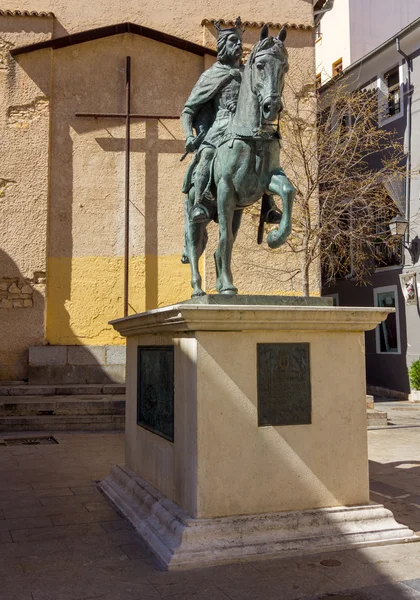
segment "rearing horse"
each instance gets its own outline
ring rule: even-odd
[[[215,254],[217,277],[216,289],[219,294],[235,295],[238,291],[233,282],[231,267],[232,249],[240,224],[244,208],[256,202],[264,195],[277,194],[282,199],[283,213],[278,228],[268,233],[267,242],[270,248],[277,248],[284,243],[291,232],[291,216],[295,190],[280,166],[280,142],[277,123],[282,107],[281,96],[284,85],[284,76],[288,69],[288,58],[285,46],[286,28],[282,29],[277,37],[268,37],[268,26],[264,26],[261,32],[260,39],[254,47],[245,66],[236,110],[222,143],[217,149],[213,166],[213,192],[217,199],[217,220],[219,224],[219,244]],[[198,260],[204,250],[207,240],[206,223],[191,223],[188,214],[194,200],[194,194],[190,192],[185,203],[185,221],[186,255],[183,262],[191,262],[193,296],[206,295],[201,286],[201,278],[198,267]]]

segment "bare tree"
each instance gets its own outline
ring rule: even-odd
[[[292,253],[299,258],[300,272],[294,272],[293,277],[301,276],[302,295],[309,295],[311,286],[311,273],[317,272],[316,263],[321,264],[324,283],[332,283],[336,278],[347,276],[361,284],[368,282],[370,273],[386,256],[399,252],[398,244],[387,232],[387,222],[400,211],[387,191],[404,178],[404,149],[394,132],[380,126],[376,91],[367,90],[349,91],[343,82],[334,82],[320,100],[316,101],[314,86],[293,84],[289,79],[289,88],[285,94],[285,107],[281,122],[282,144],[282,164],[297,191],[294,209],[293,232],[281,252]]]

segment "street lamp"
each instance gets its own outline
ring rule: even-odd
[[[389,228],[392,236],[401,238],[401,242],[404,248],[408,249],[413,265],[416,261],[418,256],[418,251],[417,247],[418,245],[417,240],[413,240],[407,244],[403,241],[408,231],[408,227],[409,223],[407,219],[401,215],[398,215],[389,222]]]
[[[392,219],[389,223],[389,228],[392,236],[404,237],[406,233],[408,226],[408,220],[401,216],[402,215],[398,215]]]

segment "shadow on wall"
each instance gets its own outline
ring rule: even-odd
[[[45,278],[45,272],[34,272],[32,278],[25,277],[8,254],[0,249],[0,381],[9,380],[22,380],[27,378],[28,362],[28,346],[44,344]]]
[[[50,117],[52,132],[50,154],[52,178],[49,184],[51,201],[48,207],[48,266],[48,295],[46,304],[45,331],[44,340],[53,345],[112,344],[118,336],[107,326],[108,320],[122,316],[122,292],[123,288],[122,271],[114,261],[107,261],[102,252],[84,251],[101,227],[101,237],[108,227],[103,221],[104,208],[98,202],[94,206],[88,188],[83,196],[76,196],[76,210],[82,214],[81,221],[89,220],[89,225],[79,238],[79,245],[75,252],[73,234],[73,210],[74,206],[73,183],[74,174],[73,163],[74,146],[69,125],[75,118],[73,112],[77,107],[67,107],[58,97],[59,113],[64,110],[64,118],[57,118],[54,112]],[[12,61],[12,69],[18,71],[33,82],[46,99],[55,97],[51,88],[52,78],[43,76],[51,69],[51,51],[43,50],[18,56],[16,62]],[[99,365],[94,351],[79,360],[90,366]],[[54,362],[50,366],[64,366],[62,352],[53,357],[52,350],[49,357]],[[38,360],[48,360],[46,352]],[[47,144],[47,139],[43,133],[42,143]],[[87,217],[81,204],[86,204]],[[81,379],[81,383],[92,383]],[[84,202],[85,195],[89,201]],[[35,366],[49,366],[43,364]]]
[[[124,112],[124,67],[127,53],[142,57],[142,43],[152,59],[155,45],[138,37],[120,39],[108,38],[94,43],[96,55],[89,44],[53,52],[53,90],[41,90],[54,99],[51,106],[50,193],[48,235],[48,268],[47,339],[52,344],[121,344],[121,338],[107,325],[109,321],[123,316],[124,187],[124,133],[122,120],[77,118],[78,111]],[[134,313],[189,295],[189,273],[172,250],[163,251],[158,259],[158,231],[159,161],[170,155],[173,169],[178,166],[178,156],[184,151],[184,141],[167,131],[167,139],[163,139],[157,120],[148,120],[144,126],[144,137],[136,131],[137,121],[133,124],[131,151],[132,195],[130,211],[130,305]],[[142,63],[139,58],[133,62],[133,111],[151,113],[155,110],[148,99],[141,70]],[[43,70],[37,67],[51,57],[43,51],[16,56],[20,67],[40,87]],[[173,221],[178,227],[180,240],[179,255],[182,248],[182,197],[181,193],[179,201],[171,213]],[[173,96],[166,94],[168,106],[163,105],[158,112],[176,115],[182,111],[180,106],[172,106]],[[162,45],[161,50],[169,60],[173,53]],[[99,68],[91,69],[93,59]],[[202,60],[197,58],[194,67]],[[164,95],[162,77],[160,83]]]
[[[45,345],[45,272],[35,272],[32,278],[25,277],[8,254],[0,249],[0,381],[28,381],[33,384],[90,384],[125,383],[125,346],[53,346]]]

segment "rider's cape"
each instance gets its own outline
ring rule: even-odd
[[[193,126],[197,134],[203,131],[208,132],[212,126],[216,118],[217,108],[213,101],[220,91],[223,88],[233,79],[237,79],[241,77],[241,69],[233,69],[226,65],[217,62],[202,74],[193,89],[184,107],[183,112],[187,112],[193,115]],[[198,152],[196,152],[193,160],[190,164],[184,179],[183,192],[187,194],[191,186],[191,181],[194,169],[198,160]],[[206,140],[204,137],[204,144]]]
[[[196,117],[195,121],[199,119],[201,109],[206,105],[210,104],[209,108],[213,111],[211,125],[216,115],[215,110],[211,102],[222,88],[233,79],[237,79],[241,77],[241,71],[239,68],[235,69],[223,64],[217,62],[202,74],[193,89],[184,107],[183,112],[188,112]]]

